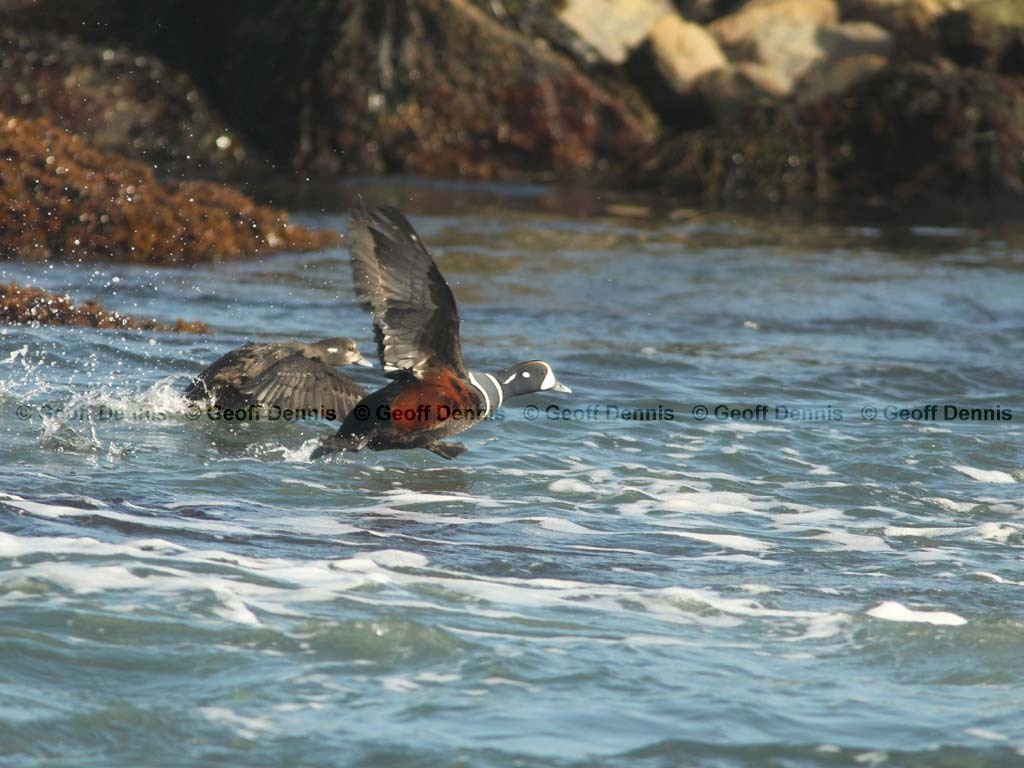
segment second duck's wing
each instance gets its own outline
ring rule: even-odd
[[[258,375],[245,378],[238,387],[240,391],[261,405],[277,407],[294,411],[306,411],[309,416],[318,413],[325,418],[342,421],[352,408],[367,394],[367,390],[348,377],[322,362],[304,357],[298,354],[293,354],[281,360]]]
[[[183,392],[187,398],[193,400],[202,400],[225,388],[236,387],[244,378],[258,375],[270,365],[294,353],[276,344],[248,343],[224,354],[194,378]]]

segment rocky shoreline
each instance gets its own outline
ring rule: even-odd
[[[45,161],[53,152],[28,146],[68,130],[75,137],[55,141],[74,155],[102,150],[109,195],[147,173],[146,187],[156,189],[156,177],[172,177],[165,201],[173,207],[193,198],[202,211],[148,235],[155,248],[75,224],[62,234],[51,223],[38,223],[18,238],[4,225],[0,248],[7,256],[77,256],[70,233],[102,257],[186,263],[280,248],[320,247],[331,238],[288,227],[232,191],[217,187],[185,188],[190,178],[242,179],[268,173],[326,177],[394,173],[450,178],[568,180],[656,192],[716,208],[752,204],[871,209],[891,213],[936,208],[1022,209],[1024,202],[1024,3],[1011,0],[335,0],[297,6],[284,0],[197,2],[98,0],[73,5],[59,0],[0,0],[0,110],[20,127],[31,117],[51,120],[47,128],[3,128],[3,143]],[[30,221],[40,169],[6,153],[2,194]],[[240,232],[254,221],[260,235],[248,240]]]
[[[0,285],[0,323],[39,326],[45,325],[78,326],[105,329],[138,330],[200,334],[210,333],[208,326],[204,322],[178,319],[169,323],[150,318],[134,316],[107,309],[96,300],[88,300],[76,305],[69,296],[56,294],[37,288],[10,283]]]

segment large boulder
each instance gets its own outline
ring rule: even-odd
[[[79,33],[94,38],[113,34],[187,72],[203,87],[222,115],[246,135],[249,145],[268,154],[282,166],[327,174],[400,172],[481,178],[588,174],[633,155],[655,141],[659,127],[656,116],[621,75],[588,72],[567,51],[572,33],[547,12],[554,2],[462,0],[323,0],[301,4],[283,0],[150,0],[89,0],[89,10],[78,23]],[[78,5],[61,0],[40,0],[39,18],[50,14],[51,25],[60,29]],[[551,40],[530,34],[531,29],[550,33]]]
[[[597,52],[605,62],[615,65],[624,64],[631,53],[646,39],[657,22],[673,10],[669,0],[568,0],[558,15],[559,19]]]
[[[904,215],[915,209],[934,215],[973,204],[990,212],[1004,205],[1010,211],[1024,206],[1024,81],[978,70],[951,70],[911,64],[888,68],[853,85],[848,91],[798,105],[790,103],[751,109],[731,123],[670,138],[650,160],[637,180],[642,185],[656,184],[669,191],[696,196],[711,204],[817,202],[846,209],[859,206],[889,207]]]
[[[863,21],[852,21],[820,28],[817,33],[817,41],[828,60],[835,61],[851,57],[870,56],[888,57],[892,51],[893,41],[891,33],[875,23]]]
[[[726,15],[734,11],[742,4],[743,0],[674,0],[676,8],[684,18],[704,24]]]
[[[765,25],[782,20],[795,24],[802,24],[815,27],[839,23],[839,10],[836,0],[749,0],[740,9],[711,23],[709,29],[727,51],[744,50],[752,44],[754,38]]]
[[[889,59],[879,55],[866,54],[843,58],[836,61],[823,61],[814,66],[796,85],[795,90],[798,101],[802,104],[812,104],[827,96],[843,94],[855,85],[876,75],[889,65]]]
[[[225,186],[208,182],[159,182],[150,166],[94,149],[83,137],[57,128],[45,120],[31,120],[0,115],[0,258],[77,260],[99,258],[115,261],[163,264],[188,264],[210,260],[237,258],[283,250],[310,250],[341,244],[337,232],[315,232],[290,223],[284,213],[254,203],[249,198]]]
[[[898,33],[926,33],[929,28],[940,17],[949,11],[963,4],[963,0],[839,0],[842,16],[846,20],[860,20],[873,22]]]
[[[726,65],[706,73],[698,79],[695,90],[701,97],[715,123],[724,126],[742,118],[745,113],[760,106],[766,106],[790,96],[792,91],[792,81],[777,71],[755,62],[740,62]]]
[[[978,0],[839,0],[842,16],[845,21],[864,21],[876,24],[887,30],[893,36],[893,57],[903,60],[931,61],[942,54],[939,27],[944,17],[952,12],[958,11]]]
[[[204,97],[190,77],[168,67],[156,57],[135,54],[121,47],[83,43],[71,37],[32,31],[0,29],[0,112],[28,117],[47,117],[66,129],[86,136],[95,148],[115,151],[153,166],[164,175],[194,174],[217,177],[237,176],[249,159],[241,141],[207,105]]]
[[[668,86],[680,94],[690,93],[698,79],[709,72],[725,66],[728,61],[714,37],[699,25],[683,20],[674,13],[663,17],[650,31],[649,43],[655,66]]]
[[[1024,75],[1024,0],[976,0],[962,9],[950,12],[938,20],[939,34],[943,52],[961,66],[980,67],[1011,75]]]
[[[806,72],[816,61],[825,58],[825,52],[819,43],[818,34],[819,28],[816,24],[786,16],[778,16],[767,20],[755,30],[751,32],[742,55],[746,58],[753,59],[778,72],[789,80],[794,81]]]

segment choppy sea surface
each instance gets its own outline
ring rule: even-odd
[[[191,418],[179,393],[191,374],[245,340],[353,335],[372,353],[369,317],[353,302],[346,249],[184,269],[100,265],[0,265],[0,278],[98,298],[111,308],[167,319],[202,319],[214,329],[209,336],[6,326],[0,336],[0,761],[5,767],[272,766],[1017,766],[1024,756],[1024,246],[998,232],[950,227],[831,227],[591,201],[584,213],[532,187],[437,187],[372,188],[370,197],[406,206],[460,301],[464,357],[474,369],[495,370],[521,360],[545,358],[575,393],[527,398],[461,436],[470,451],[453,463],[423,451],[368,453],[308,461],[325,421],[224,423]],[[305,222],[344,230],[343,205],[298,216]],[[381,379],[370,368],[353,371],[368,386]]]

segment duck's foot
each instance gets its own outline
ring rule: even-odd
[[[463,444],[455,443],[435,442],[423,446],[428,450],[448,460],[453,460],[468,450]]]

